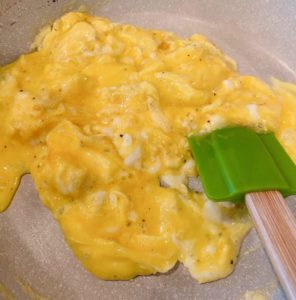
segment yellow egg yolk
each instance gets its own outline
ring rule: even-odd
[[[207,282],[227,276],[233,269],[242,239],[251,226],[244,205],[211,202],[200,192],[194,192],[188,188],[188,181],[198,176],[186,138],[191,132],[207,132],[226,125],[244,125],[259,131],[272,130],[295,162],[296,160],[296,86],[274,80],[272,88],[252,76],[242,76],[237,72],[235,63],[212,44],[203,36],[195,35],[185,40],[167,32],[141,29],[130,25],[114,24],[108,20],[81,13],[69,13],[41,31],[34,43],[34,51],[21,57],[15,62],[0,69],[0,211],[7,208],[23,174],[31,173],[41,199],[59,223],[67,242],[83,265],[97,277],[108,280],[129,279],[136,276],[168,271],[180,260],[199,282]]]

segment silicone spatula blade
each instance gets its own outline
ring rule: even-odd
[[[200,176],[204,191],[208,198],[215,201],[230,201],[234,202],[245,201],[258,233],[284,290],[289,299],[296,299],[296,221],[282,196],[296,195],[296,166],[272,133],[258,134],[250,129],[241,127],[219,129],[205,136],[189,136],[188,141]]]
[[[296,194],[296,166],[290,158],[272,133],[257,134],[250,129],[242,127],[236,127],[232,128],[225,128],[214,131],[210,134],[203,136],[190,136],[188,140],[198,169],[205,193],[209,199],[217,201],[223,201],[227,200],[232,202],[243,201],[245,193],[255,191],[278,190],[285,196]]]

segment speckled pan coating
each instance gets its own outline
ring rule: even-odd
[[[277,282],[267,258],[254,231],[250,233],[243,245],[240,259],[234,273],[227,278],[213,283],[200,285],[192,279],[186,270],[179,266],[165,275],[142,277],[126,282],[106,282],[96,279],[85,270],[74,257],[64,241],[58,226],[47,209],[42,206],[29,176],[25,176],[12,204],[6,212],[0,215],[0,299],[3,284],[16,299],[33,299],[32,295],[58,300],[63,299],[98,299],[102,300],[117,299],[156,299],[240,300],[247,291],[259,290],[271,300],[285,299]],[[125,22],[149,28],[158,28],[176,32],[180,35],[187,36],[196,33],[202,33],[206,35],[228,54],[238,61],[240,72],[256,75],[268,81],[269,75],[296,83],[296,2],[292,0],[250,0],[246,1],[230,0],[129,0],[101,1],[97,0],[79,1],[48,0],[0,0],[0,65],[11,61],[22,53],[28,51],[30,43],[40,27],[60,16],[65,12],[78,8],[81,4],[92,13],[108,17],[115,22]],[[288,202],[296,214],[295,197]]]

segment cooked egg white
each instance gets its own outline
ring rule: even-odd
[[[42,201],[51,211],[60,226],[69,245],[83,265],[97,277],[110,280],[128,279],[141,275],[168,271],[180,260],[200,283],[223,278],[231,272],[236,261],[241,241],[251,226],[244,205],[230,205],[212,202],[206,199],[200,187],[194,192],[188,188],[198,175],[185,137],[194,132],[208,132],[221,126],[238,124],[248,126],[258,131],[273,130],[292,158],[296,162],[296,86],[274,80],[272,89],[256,77],[238,75],[234,62],[220,51],[203,36],[195,35],[187,39],[181,39],[168,32],[145,30],[129,25],[114,24],[107,20],[80,13],[69,13],[38,34],[31,53],[21,56],[16,62],[0,68],[0,210],[6,210],[23,174],[31,173]]]

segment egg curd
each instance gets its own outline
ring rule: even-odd
[[[26,173],[31,173],[41,199],[59,223],[67,242],[86,269],[99,278],[109,280],[129,279],[137,276],[169,271],[179,260],[200,283],[226,277],[233,270],[241,242],[251,225],[244,204],[236,205],[209,201],[196,185],[197,172],[185,137],[194,132],[207,132],[226,125],[246,125],[258,131],[273,130],[292,158],[296,162],[296,89],[294,85],[273,80],[272,88],[255,77],[239,75],[233,60],[226,56],[203,36],[195,35],[187,39],[181,39],[168,32],[141,29],[130,25],[116,24],[104,19],[81,13],[69,13],[41,31],[35,40],[33,52],[21,56],[16,62],[0,68],[0,210],[5,210],[13,197],[21,176]]]

